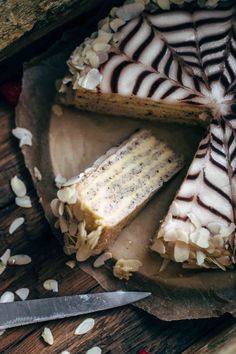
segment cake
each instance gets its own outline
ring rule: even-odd
[[[217,267],[224,270],[235,263],[235,252],[236,144],[236,107],[235,103],[236,85],[236,7],[234,1],[229,0],[223,1],[212,0],[202,1],[139,0],[126,2],[122,7],[112,9],[108,17],[99,23],[98,30],[77,47],[68,61],[69,73],[64,79],[60,89],[61,99],[64,103],[72,104],[81,109],[130,116],[136,118],[206,124],[207,130],[184,180],[160,228],[154,238],[152,248],[165,258],[181,263],[186,267]]]
[[[140,130],[134,134],[120,145],[111,149],[97,160],[92,166],[78,176],[69,180],[58,190],[57,197],[51,204],[53,212],[58,219],[58,225],[64,236],[66,254],[76,253],[77,261],[84,261],[92,255],[96,255],[107,249],[121,231],[137,214],[153,195],[167,181],[183,167],[183,159],[175,153],[162,142],[158,140],[147,130]]]

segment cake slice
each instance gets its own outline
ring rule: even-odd
[[[182,158],[178,156],[162,142],[157,140],[148,130],[142,130],[137,132],[119,146],[111,149],[94,163],[92,167],[88,169],[78,177],[68,181],[64,185],[57,193],[58,199],[54,199],[51,205],[54,213],[58,218],[58,225],[64,235],[65,245],[65,251],[70,254],[75,253],[77,260],[84,261],[92,255],[98,254],[107,248],[120,232],[135,216],[153,195],[157,191],[162,187],[163,183],[169,180],[173,175],[179,171],[183,164]]]
[[[227,83],[225,79],[225,75],[221,75],[224,68],[221,64],[227,59],[228,43],[232,37],[231,32],[235,11],[232,0],[221,3],[219,9],[201,9],[193,2],[186,4],[184,9],[180,6],[175,5],[171,11],[164,11],[160,9],[161,3],[150,0],[148,1],[130,1],[118,8],[113,8],[108,17],[101,21],[98,26],[98,31],[94,33],[75,49],[68,61],[69,73],[64,79],[60,91],[62,101],[67,104],[72,104],[82,109],[104,113],[124,115],[141,118],[177,121],[187,123],[199,123],[208,122],[211,117],[211,110],[215,107],[216,101],[231,100],[233,95],[227,95]],[[233,76],[231,66],[233,60],[229,56],[230,64],[226,67]]]
[[[212,121],[207,135],[201,142],[197,152],[186,177],[178,192],[176,197],[170,207],[169,211],[156,236],[152,248],[153,250],[159,252],[164,258],[168,258],[177,262],[184,263],[184,267],[202,267],[206,268],[213,267],[218,267],[224,270],[235,263],[235,233],[236,228],[235,224],[236,200],[236,143],[235,138],[236,116],[231,114]]]

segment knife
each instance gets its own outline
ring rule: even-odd
[[[133,302],[135,302],[145,298],[152,294],[147,292],[135,292],[117,291],[115,292],[109,292],[89,294],[77,295],[52,298],[38,299],[34,300],[20,301],[9,303],[0,303],[0,330],[35,323],[76,316],[123,306]]]

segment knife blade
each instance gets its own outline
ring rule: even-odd
[[[19,301],[10,303],[0,303],[0,330],[35,323],[76,316],[123,306],[143,299],[151,294],[147,292],[136,292],[116,291],[114,292],[109,292],[89,294],[77,295],[52,298],[39,299],[23,301]]]

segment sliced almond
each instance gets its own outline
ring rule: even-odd
[[[72,260],[70,260],[65,263],[69,268],[74,269],[76,265],[76,261]]]
[[[23,301],[27,299],[29,295],[29,289],[27,288],[21,288],[15,291],[15,292],[19,298]]]
[[[16,176],[12,177],[10,183],[13,191],[17,197],[23,197],[25,196],[27,191],[24,182]]]
[[[189,246],[185,243],[181,241],[177,241],[175,244],[174,249],[174,258],[176,262],[181,262],[181,263],[189,259],[189,255],[190,251]]]
[[[16,255],[12,256],[8,259],[8,264],[11,265],[26,265],[32,262],[32,260],[30,256],[21,254]]]
[[[7,291],[3,293],[0,298],[0,303],[7,303],[14,302],[14,293],[9,291]]]
[[[112,258],[112,253],[110,252],[105,252],[98,257],[97,258],[93,264],[94,267],[97,268],[98,268],[104,265],[106,261]]]
[[[59,199],[56,198],[52,200],[50,204],[51,209],[54,216],[58,217],[60,216],[59,213],[59,209],[60,203],[61,203]]]
[[[101,354],[102,352],[101,348],[97,346],[95,347],[94,347],[90,349],[85,353],[87,354]]]
[[[142,264],[139,260],[135,259],[119,259],[113,268],[113,275],[118,278],[120,279],[124,279],[128,280],[132,274],[133,272],[137,272],[142,265]]]
[[[43,339],[47,344],[52,345],[53,345],[54,341],[53,335],[51,331],[48,327],[45,327],[43,331],[41,336],[42,336]]]
[[[63,115],[63,110],[61,106],[57,104],[54,104],[52,107],[52,111],[55,115],[59,116]]]
[[[199,266],[203,265],[204,262],[206,257],[206,254],[201,251],[196,251],[196,257],[197,263]]]
[[[22,145],[27,145],[32,146],[32,134],[29,130],[24,128],[16,127],[16,128],[12,130],[12,134],[17,138],[20,140],[20,147],[24,146]]]
[[[55,180],[54,180],[57,187],[60,188],[61,188],[62,185],[67,181],[66,178],[59,174],[55,177]]]
[[[156,239],[152,246],[151,245],[151,249],[161,254],[165,254],[166,253],[166,249],[164,244],[160,239]]]
[[[58,292],[58,281],[54,279],[49,279],[45,281],[44,280],[43,287],[47,290],[55,292]]]
[[[125,21],[128,21],[138,16],[143,11],[145,7],[144,4],[138,3],[129,3],[131,4],[126,4],[120,7],[116,10],[116,16],[121,19]],[[161,1],[161,2],[165,1],[165,2],[170,0],[157,0],[158,2]]]
[[[13,234],[24,222],[25,221],[24,217],[18,217],[20,218],[16,218],[11,224],[9,228],[9,234]]]
[[[16,205],[20,206],[18,207],[27,208],[31,208],[32,206],[31,200],[29,196],[25,196],[23,197],[16,197],[15,200]]]
[[[75,330],[74,334],[77,335],[82,335],[88,332],[93,328],[95,324],[95,320],[93,318],[89,318],[87,319],[86,319],[81,323],[80,324]]]
[[[4,253],[0,258],[1,262],[5,265],[6,265],[10,257],[11,251],[10,249],[7,249]]]
[[[42,181],[42,175],[38,168],[35,166],[34,167],[34,174],[35,178],[39,181]]]

